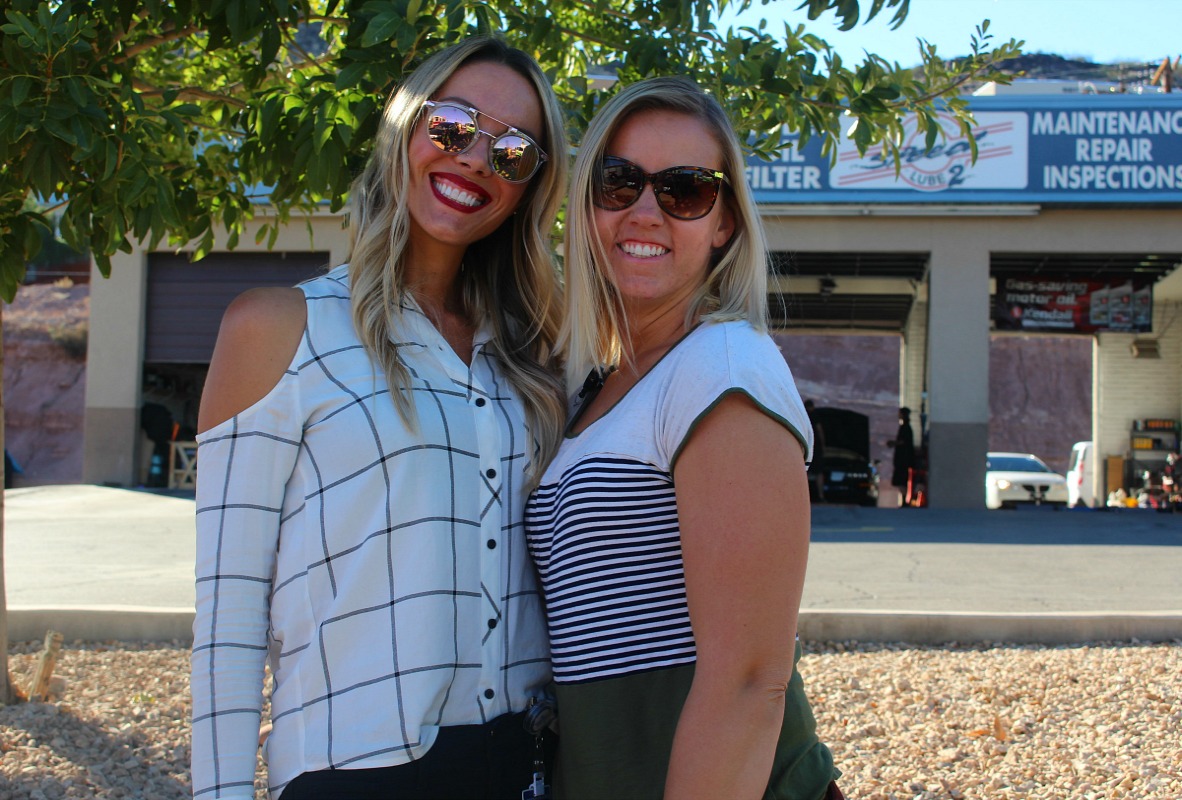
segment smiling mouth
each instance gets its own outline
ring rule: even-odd
[[[433,178],[431,182],[432,187],[437,194],[459,206],[475,209],[487,203],[488,199],[439,179]]]
[[[658,257],[670,252],[668,248],[662,247],[658,245],[629,242],[619,243],[618,247],[626,254],[633,257],[645,259]]]

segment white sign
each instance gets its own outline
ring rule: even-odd
[[[970,145],[953,116],[940,113],[937,118],[943,132],[930,151],[925,151],[925,134],[917,129],[916,115],[909,115],[904,122],[904,136],[899,148],[901,167],[897,175],[894,160],[889,154],[884,158],[877,150],[860,155],[855,144],[846,135],[854,120],[843,120],[843,135],[836,164],[829,173],[829,188],[845,190],[900,190],[932,192],[990,189],[1026,189],[1028,180],[1028,116],[1023,112],[981,112],[974,115],[977,125],[972,129],[978,148],[977,161],[972,162]]]

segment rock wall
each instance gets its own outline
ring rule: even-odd
[[[1060,337],[1000,336],[993,339],[990,350],[990,424],[989,447],[995,451],[1031,452],[1040,457],[1055,471],[1065,473],[1068,468],[1071,449],[1074,443],[1091,439],[1092,389],[1092,338],[1087,336]]]
[[[802,398],[813,400],[818,407],[834,407],[854,410],[869,417],[872,461],[878,460],[880,474],[886,474],[884,485],[889,482],[892,453],[886,442],[892,439],[897,430],[900,342],[898,336],[845,336],[798,334],[784,334],[775,337],[792,371]],[[912,422],[918,433],[918,418]]]
[[[86,335],[89,311],[89,285],[69,285],[65,280],[59,284],[34,284],[20,287],[13,304],[3,304],[4,367],[3,372],[5,447],[22,471],[15,476],[14,486],[77,483],[82,480],[83,428],[86,357]]]
[[[990,345],[990,450],[1035,453],[1058,472],[1066,472],[1072,444],[1091,438],[1092,376],[1092,339],[1083,336],[1071,337],[996,336]],[[791,334],[776,336],[803,398],[812,398],[818,406],[834,406],[858,411],[870,417],[872,459],[880,460],[880,471],[890,474],[891,449],[886,445],[897,429],[900,340],[897,336],[866,335],[844,336]],[[912,425],[919,436],[919,409],[912,409]]]

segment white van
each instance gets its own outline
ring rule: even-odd
[[[1072,448],[1067,476],[1068,508],[1079,505],[1093,507],[1097,506],[1094,490],[1094,471],[1095,463],[1093,441],[1077,442]]]

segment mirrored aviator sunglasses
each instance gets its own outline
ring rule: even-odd
[[[423,107],[426,113],[426,134],[440,150],[456,155],[469,151],[477,142],[481,135],[489,137],[490,141],[487,157],[489,165],[498,176],[512,184],[529,181],[547,159],[547,155],[532,138],[509,125],[476,109],[449,103],[425,101]],[[480,129],[477,120],[481,115],[507,128],[504,133],[497,135]]]
[[[705,216],[711,211],[717,199],[720,187],[727,180],[723,172],[695,166],[676,166],[651,174],[645,172],[638,166],[624,159],[610,156],[604,158],[598,171],[593,189],[593,203],[600,208],[613,211],[626,209],[638,200],[646,185],[651,183],[659,207],[669,216],[683,220],[694,220]]]

